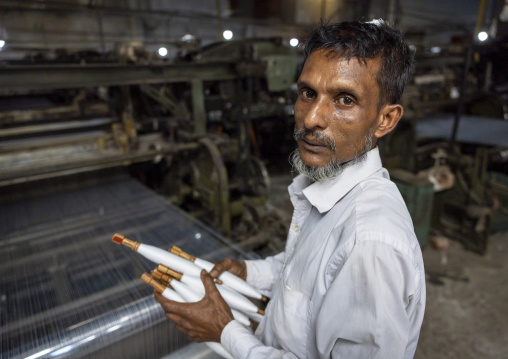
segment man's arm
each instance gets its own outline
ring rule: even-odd
[[[330,285],[318,315],[316,337],[317,345],[322,357],[341,358],[403,358],[407,347],[410,328],[409,315],[406,311],[415,289],[415,269],[409,256],[395,249],[391,245],[373,240],[363,240],[357,242],[353,250],[345,260],[344,265]]]
[[[411,325],[408,312],[415,289],[415,270],[412,258],[406,250],[401,251],[386,243],[375,240],[363,240],[357,242],[354,248],[344,259],[344,265],[330,284],[318,316],[315,335],[320,358],[345,358],[400,359],[413,356],[406,353]],[[236,321],[232,321],[225,328],[221,336],[221,344],[236,358],[248,359],[275,358],[295,358],[295,354],[266,346]]]
[[[259,291],[264,295],[271,297],[271,293],[273,285],[280,273],[284,262],[285,252],[282,252],[274,256],[268,257],[263,260],[249,260],[245,261],[247,270],[247,282]]]
[[[224,329],[221,338],[221,343],[226,350],[236,359],[263,359],[267,358],[276,359],[297,359],[298,357],[293,353],[265,345],[246,328],[244,327],[236,321],[231,321]]]
[[[294,354],[263,345],[248,329],[234,320],[230,308],[219,293],[211,276],[203,270],[200,275],[205,287],[205,296],[201,301],[194,303],[181,303],[169,300],[154,291],[154,297],[160,304],[167,318],[175,322],[177,329],[185,334],[189,340],[197,342],[221,342],[228,351],[236,358],[266,358],[297,359]]]

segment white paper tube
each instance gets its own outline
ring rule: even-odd
[[[162,264],[166,266],[170,267],[179,272],[186,273],[196,276],[200,276],[202,268],[191,262],[171,253],[161,249],[154,246],[144,244],[140,244],[136,251],[148,259],[158,264]]]
[[[217,288],[221,295],[231,308],[233,308],[243,312],[250,312],[257,313],[259,309],[257,306],[248,299],[242,295],[222,285],[216,285]],[[180,280],[182,282],[188,285],[197,291],[201,294],[205,294],[205,289],[203,284],[200,278],[184,274]]]
[[[263,296],[245,281],[229,272],[225,271],[218,278],[226,285],[238,292],[249,297],[257,299],[262,299]],[[213,268],[214,264],[205,260],[196,257],[194,264],[210,272]]]
[[[193,262],[161,249],[154,246],[144,244],[132,241],[117,233],[116,232],[112,239],[114,242],[125,245],[136,251],[155,263],[162,264],[179,272],[199,277],[200,273],[200,267],[210,272],[214,266],[214,264],[205,260],[198,258]],[[219,277],[224,284],[236,291],[250,297],[263,300],[264,297],[245,281],[229,272],[224,272]]]
[[[252,320],[258,323],[261,323],[261,320],[265,317],[262,315],[257,313],[249,312],[245,312],[246,315]]]
[[[206,345],[215,352],[219,355],[227,359],[233,359],[233,358],[229,353],[220,343],[212,342],[205,342]],[[161,294],[167,299],[179,302],[186,302],[178,293],[173,290],[169,288],[166,288]]]
[[[169,288],[166,288],[161,294],[166,298],[173,301],[181,302],[185,303],[186,302],[183,297],[173,290]]]
[[[203,298],[203,294],[199,294],[192,290],[192,288],[185,284],[176,280],[172,280],[170,284],[178,294],[179,294],[188,302],[195,302],[199,301]],[[238,321],[242,324],[246,326],[250,326],[250,322],[248,317],[244,314],[232,309],[232,313],[234,317],[234,319]]]

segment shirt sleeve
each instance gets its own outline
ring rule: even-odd
[[[278,254],[261,260],[247,260],[245,261],[247,269],[247,282],[255,288],[262,292],[261,293],[270,297],[272,286],[280,272],[284,261],[285,251]]]
[[[230,352],[235,359],[262,359],[266,358],[283,359],[294,359],[298,358],[292,353],[265,345],[248,329],[235,320],[233,320],[224,328],[221,337],[221,343],[228,352]],[[267,258],[263,260],[249,260],[245,261],[247,268],[247,282],[253,286],[265,295],[271,296],[271,290],[274,282],[281,270],[283,264],[285,253],[281,252],[275,256]]]
[[[257,338],[251,333],[251,331],[239,323],[235,320],[233,320],[224,327],[221,337],[221,343],[228,352],[236,359],[263,359],[267,358],[278,359],[298,359],[293,353],[267,346],[266,346]]]
[[[409,256],[400,252],[388,244],[374,240],[364,240],[356,243],[345,262],[328,289],[318,316],[316,332],[317,346],[322,358],[389,358],[394,359],[403,358],[407,344],[410,326],[408,314],[406,312],[414,287],[415,270]]]

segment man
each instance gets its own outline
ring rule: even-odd
[[[226,259],[216,265],[210,274],[201,274],[208,293],[201,302],[188,304],[174,303],[156,295],[168,318],[176,322],[177,328],[196,341],[219,341],[236,358],[412,358],[415,352],[425,307],[425,278],[421,253],[411,220],[402,198],[382,166],[376,142],[395,128],[404,111],[398,101],[413,70],[413,55],[400,33],[379,20],[368,23],[353,22],[319,26],[305,43],[306,60],[298,82],[299,95],[295,107],[295,138],[299,146],[291,158],[294,168],[300,172],[289,188],[294,210],[285,252],[264,260],[240,262]],[[229,308],[215,288],[212,277],[216,277],[226,269],[241,277],[271,297],[264,317],[254,335],[233,319]]]

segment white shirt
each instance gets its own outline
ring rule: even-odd
[[[265,316],[254,335],[235,320],[231,322],[222,330],[221,343],[236,358],[365,358],[408,359],[414,356],[423,318],[426,298],[424,269],[421,251],[413,229],[412,221],[398,189],[389,179],[388,172],[382,167],[378,148],[369,151],[366,161],[347,168],[334,180],[310,184],[307,178],[301,175],[295,178],[289,189],[294,211],[285,252],[264,260],[247,261],[248,282],[271,297]]]

